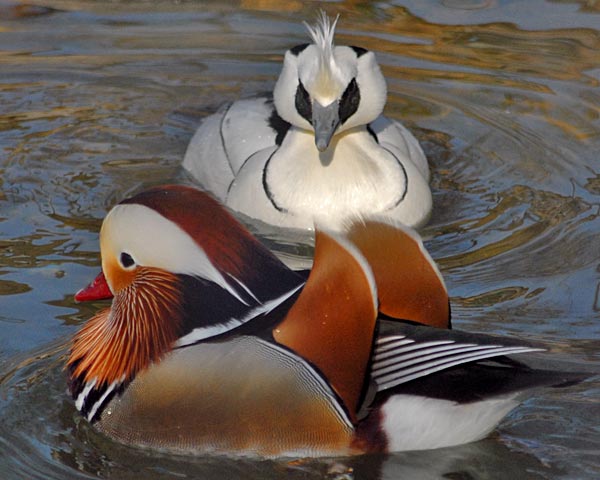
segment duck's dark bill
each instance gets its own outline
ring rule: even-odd
[[[113,295],[107,283],[103,272],[100,272],[96,278],[86,287],[77,292],[74,297],[77,302],[100,300],[113,298]]]

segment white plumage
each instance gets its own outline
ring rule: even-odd
[[[383,213],[405,224],[418,227],[427,221],[432,205],[427,161],[417,140],[403,125],[382,115],[387,93],[386,84],[373,53],[359,47],[333,46],[334,26],[323,13],[314,27],[307,26],[313,43],[297,46],[286,52],[282,70],[274,90],[273,99],[261,98],[241,100],[226,106],[204,120],[189,145],[182,165],[200,184],[228,206],[249,216],[278,226],[312,229],[315,219],[337,229],[348,216]]]
[[[448,400],[401,394],[391,396],[383,407],[383,430],[388,432],[389,451],[422,450],[454,446],[479,440],[487,436],[508,413],[519,404],[515,394],[492,398],[466,404],[462,404]]]

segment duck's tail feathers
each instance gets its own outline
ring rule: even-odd
[[[376,391],[363,425],[359,423],[358,436],[370,434],[369,419],[377,418],[388,451],[431,449],[467,443],[483,438],[525,397],[538,387],[567,387],[585,380],[591,374],[585,373],[532,368],[518,360],[504,356],[511,354],[535,352],[542,350],[539,346],[504,338],[407,325],[397,322],[381,321],[371,371],[371,381]]]
[[[380,399],[372,410],[380,420],[380,427],[386,438],[386,450],[393,451],[431,449],[463,444],[479,440],[488,435],[505,416],[536,388],[545,387],[564,387],[584,380],[588,374],[519,368],[475,362],[441,372],[387,391],[385,397]]]
[[[380,320],[371,367],[371,380],[376,386],[378,393],[401,386],[402,392],[430,396],[462,403],[509,394],[537,387],[567,387],[583,380],[590,375],[585,373],[533,368],[509,355],[546,351],[543,346],[517,339],[453,330],[443,330],[385,320]]]
[[[438,449],[473,442],[486,437],[510,411],[519,404],[513,395],[483,400],[467,404],[462,404],[447,400],[408,394],[396,394],[388,397],[386,401],[377,408],[380,421],[380,429],[385,440],[385,450],[391,452]]]
[[[508,355],[545,350],[532,345],[491,336],[462,333],[456,331],[444,330],[394,323],[393,333],[385,326],[391,322],[381,321],[380,331],[375,343],[371,367],[371,379],[377,386],[379,392],[419,379],[462,365]]]

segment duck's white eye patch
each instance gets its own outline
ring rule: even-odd
[[[131,255],[123,251],[120,255],[120,262],[123,267],[123,268],[128,269],[134,266],[135,266],[135,262]]]
[[[235,296],[236,292],[224,278],[222,274],[211,262],[202,248],[190,235],[177,224],[163,216],[151,208],[140,204],[118,204],[111,210],[104,221],[101,234],[102,251],[111,255],[122,268],[131,271],[140,266],[163,270],[176,274],[196,276],[214,282]],[[122,258],[121,253],[127,254],[135,263],[127,269],[123,263],[130,264],[126,257]],[[154,233],[160,231],[160,235]]]

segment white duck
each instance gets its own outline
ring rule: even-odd
[[[237,101],[205,119],[188,146],[183,165],[199,183],[232,209],[271,224],[292,228],[312,229],[316,219],[336,229],[347,216],[383,213],[409,226],[418,227],[427,222],[432,206],[428,164],[418,141],[403,125],[382,115],[387,93],[386,83],[373,53],[355,46],[334,46],[333,39],[337,19],[332,24],[323,12],[314,27],[306,25],[314,43],[297,46],[286,52],[282,70],[274,90],[273,99],[259,98]]]

